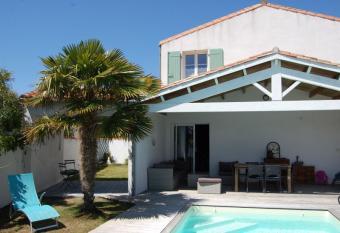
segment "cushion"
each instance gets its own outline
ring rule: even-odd
[[[221,183],[222,181],[222,179],[220,178],[199,178],[198,181],[200,183]]]

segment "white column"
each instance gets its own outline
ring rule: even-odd
[[[271,84],[272,100],[282,100],[282,79],[281,74],[273,74],[271,78]]]

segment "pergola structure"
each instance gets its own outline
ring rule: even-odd
[[[340,110],[340,64],[335,63],[279,50],[275,47],[272,51],[266,52],[232,64],[227,65],[217,70],[209,72],[198,77],[182,80],[163,87],[159,94],[151,98],[146,101],[150,107],[149,111],[153,113],[200,112],[235,112],[270,111],[301,111],[324,110]],[[207,102],[208,98],[220,95],[222,100],[225,93],[240,89],[245,93],[246,88],[251,85],[255,86],[260,91],[272,101],[239,102]],[[326,97],[320,100],[303,99],[303,100],[285,101],[285,97],[295,88],[309,92],[309,98],[311,98],[318,94]]]

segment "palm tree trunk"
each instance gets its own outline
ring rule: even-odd
[[[79,133],[81,141],[80,150],[81,150],[80,171],[80,178],[81,188],[84,195],[84,205],[83,210],[92,212],[96,209],[94,203],[94,184],[96,169],[97,142],[96,137],[95,130],[95,126],[92,124],[82,124],[79,129]]]

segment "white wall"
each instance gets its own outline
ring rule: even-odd
[[[41,191],[57,183],[62,180],[62,178],[59,173],[58,165],[63,159],[63,141],[60,135],[45,141],[47,142],[43,145],[33,145],[26,150],[26,154],[23,150],[18,150],[14,152],[9,152],[1,156],[0,157],[0,208],[10,203],[10,196],[8,190],[7,176],[9,175],[21,173],[32,172],[33,173],[37,191]]]
[[[131,147],[131,143],[130,141],[120,140],[113,140],[109,141],[109,150],[115,162],[121,164],[125,164],[129,156],[129,151]]]
[[[131,146],[131,142],[123,140],[108,140],[110,141],[100,139],[98,142],[97,155],[98,159],[102,158],[104,152],[110,152],[113,159],[115,163],[121,164],[125,164],[127,159],[128,159],[129,154],[129,150]],[[75,160],[78,167],[79,167],[80,161],[80,140],[78,139],[69,139],[65,138],[64,141],[64,148],[63,146],[64,154],[64,158],[67,159],[73,159]]]
[[[161,79],[163,84],[167,84],[167,60],[168,52],[175,51],[185,51],[223,48],[224,52],[224,63],[227,64],[250,57],[263,52],[269,51],[276,47],[282,50],[314,57],[335,62],[340,61],[340,22],[333,21],[305,15],[271,8],[265,6],[252,11],[238,16],[169,42],[161,46]],[[197,12],[190,13],[194,17]]]
[[[218,161],[232,161],[237,160],[241,162],[262,161],[266,154],[266,144],[271,141],[277,141],[281,146],[281,154],[294,162],[297,154],[308,165],[313,165],[318,169],[325,170],[329,177],[333,178],[334,174],[340,171],[340,111],[330,111],[328,112],[278,112],[272,113],[268,112],[256,113],[204,113],[182,114],[169,114],[166,118],[167,126],[170,132],[175,124],[183,124],[187,123],[202,124],[209,124],[210,128],[210,175],[215,176],[218,172]],[[169,158],[173,157],[173,142],[172,133],[167,136],[167,145],[165,152]]]
[[[210,128],[210,172],[212,176],[218,175],[218,161],[232,161],[237,160],[241,162],[262,161],[266,154],[266,146],[269,141],[277,141],[281,146],[281,154],[294,162],[297,154],[308,165],[313,165],[318,170],[325,170],[331,180],[335,173],[340,171],[340,111],[312,111],[304,112],[281,112],[213,113],[169,113],[165,115],[160,115],[163,119],[160,123],[162,128],[160,136],[164,138],[164,148],[157,158],[161,158],[165,161],[174,159],[174,134],[173,129],[176,124],[209,124]],[[263,93],[258,90],[254,87],[248,87],[245,94],[240,90],[226,94],[224,100],[220,96],[211,98],[204,102],[221,101],[261,101]],[[286,101],[295,100],[309,99],[308,92],[295,89],[286,97]],[[146,173],[146,168],[151,164],[149,160],[143,161],[141,160],[136,163],[138,167]],[[142,153],[145,147],[140,148],[139,154],[139,158],[149,158],[151,146],[146,149],[146,153]],[[145,188],[145,173],[137,183],[141,182]],[[330,99],[326,97],[317,95],[310,99]],[[158,152],[154,150],[151,158],[156,158]],[[144,163],[141,167],[139,163]]]
[[[22,151],[18,151],[14,152],[9,152],[4,155],[0,156],[0,208],[10,203],[10,198],[8,188],[7,176],[13,174],[21,173],[23,169],[23,155]]]
[[[151,116],[153,123],[153,127],[152,134],[146,137],[142,140],[136,143],[134,150],[135,162],[136,166],[135,167],[135,193],[137,194],[147,190],[147,169],[154,164],[165,160],[164,151],[164,142],[166,135],[164,131],[164,116],[159,114],[152,114]],[[130,174],[129,180],[131,180],[131,176],[132,172],[131,173],[132,166],[129,166],[129,176]],[[131,160],[128,162],[131,163]]]

